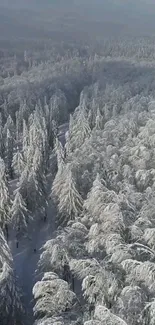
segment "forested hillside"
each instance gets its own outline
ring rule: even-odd
[[[0,34],[0,244],[0,325],[155,325],[155,45],[155,40],[152,19],[146,27],[147,15],[152,10],[151,3],[147,5],[147,12],[138,24],[132,25],[136,20],[136,8],[133,16],[127,11],[128,3],[124,4],[120,1],[110,1],[107,6],[100,1],[87,4],[87,0],[66,5],[50,3],[49,10],[42,4],[35,9],[34,2],[25,9],[16,2],[13,10],[8,3],[0,2],[3,7],[0,12],[0,24],[4,29],[4,34]],[[138,4],[143,12],[147,2],[139,0]],[[90,5],[95,10],[91,15]],[[120,20],[123,11],[125,16]]]

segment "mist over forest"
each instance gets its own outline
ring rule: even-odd
[[[96,37],[104,35],[116,36],[118,37],[124,34],[137,35],[153,35],[155,26],[154,18],[155,10],[155,3],[151,0],[137,0],[136,2],[132,0],[125,1],[121,0],[108,0],[110,1],[92,0],[68,0],[64,1],[60,0],[34,0],[30,1],[20,0],[13,1],[9,0],[1,0],[0,5],[1,9],[0,14],[0,27],[3,32],[0,38],[22,37],[26,37],[26,33],[28,38],[37,37],[49,37],[55,27],[61,34],[64,28],[68,28],[68,32],[76,31],[78,28],[82,32],[90,34],[93,33],[93,37]],[[81,22],[82,24],[80,29]]]
[[[0,0],[0,325],[155,325],[155,319],[155,18],[155,4],[153,0],[24,0]]]

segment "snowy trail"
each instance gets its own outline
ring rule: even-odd
[[[39,259],[41,251],[40,250],[47,240],[51,239],[53,233],[55,229],[55,218],[56,212],[54,207],[50,199],[47,212],[47,221],[45,222],[41,220],[34,220],[30,225],[28,233],[29,238],[24,238],[20,241],[18,249],[16,246],[16,241],[13,232],[10,237],[9,243],[12,253],[14,261],[14,266],[16,274],[18,280],[18,284],[22,291],[23,298],[23,302],[26,312],[27,316],[26,325],[33,325],[34,320],[33,317],[33,300],[32,289],[34,285],[39,278],[39,276],[35,273]],[[59,127],[59,139],[64,146],[65,140],[65,134],[68,129],[68,122]],[[52,176],[49,179],[49,186],[51,189],[52,181]],[[13,181],[12,188],[13,191],[15,188],[15,181]],[[36,252],[33,250],[36,249]]]
[[[33,306],[33,302],[32,289],[34,285],[38,278],[35,273],[40,254],[40,250],[46,241],[52,237],[53,232],[55,229],[54,225],[55,223],[54,219],[55,213],[53,206],[49,205],[48,210],[48,217],[46,222],[39,220],[31,224],[31,231],[29,231],[29,238],[22,239],[19,243],[19,248],[16,247],[16,243],[15,239],[11,240],[9,243],[13,255],[15,271],[17,276],[19,286],[22,290],[23,298],[23,303],[27,313],[28,317],[28,323],[29,325],[33,324],[33,312],[32,310]],[[33,250],[36,249],[36,252]]]

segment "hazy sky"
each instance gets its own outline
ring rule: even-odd
[[[111,6],[116,7],[121,7],[125,9],[132,5],[139,8],[143,6],[149,10],[149,8],[155,7],[155,1],[153,0],[0,0],[0,5],[6,6],[17,7],[34,7],[40,6],[45,7],[54,4],[60,4],[64,6],[70,4],[85,4],[92,5],[96,6],[101,5],[105,8],[105,7],[110,8]],[[134,7],[133,8],[134,11]]]
[[[101,11],[101,8],[105,10],[120,11],[128,11],[133,13],[139,11],[139,13],[144,12],[150,12],[155,11],[155,0],[0,0],[0,5],[11,8],[24,8],[22,7],[31,8],[45,8],[49,6],[52,6],[53,4],[65,7],[65,6],[69,6],[73,4],[85,6],[86,5],[90,8],[93,6],[97,11],[98,7]]]
[[[1,9],[0,12],[0,26],[3,30],[3,23],[8,30],[8,36],[11,28],[12,29],[14,25],[21,25],[26,22],[27,26],[30,22],[33,27],[42,28],[41,22],[44,21],[44,25],[45,31],[47,27],[46,22],[50,24],[50,20],[53,21],[53,12],[52,8],[56,7],[60,9],[61,13],[58,17],[58,24],[60,19],[61,24],[61,17],[67,13],[71,14],[75,13],[84,20],[91,20],[97,22],[106,22],[114,24],[116,23],[125,25],[125,30],[132,28],[133,32],[136,30],[141,30],[149,34],[151,30],[155,35],[155,0],[0,0],[0,6],[6,7],[12,9],[7,13]],[[22,9],[26,8],[32,11],[31,18],[25,14],[18,13],[18,9]],[[42,12],[34,14],[33,11],[37,10]],[[34,25],[40,20],[40,26]],[[17,10],[17,13],[12,10],[13,8]],[[49,7],[52,7],[50,12]],[[102,25],[101,29],[105,28]],[[39,20],[37,15],[39,13]],[[26,17],[24,23],[24,16]]]

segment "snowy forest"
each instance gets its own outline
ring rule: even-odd
[[[24,8],[24,1],[21,6],[18,1],[11,8],[11,2],[0,1],[0,32],[0,64],[0,325],[155,325],[155,43],[153,9],[150,2],[138,0],[140,7],[136,7],[133,16],[120,1],[111,0],[107,8],[102,6],[102,1],[74,1],[66,1],[66,7],[59,1],[45,9],[41,4],[36,8],[35,0],[32,7]],[[148,8],[138,21],[138,11]],[[122,15],[124,9],[126,14]]]

